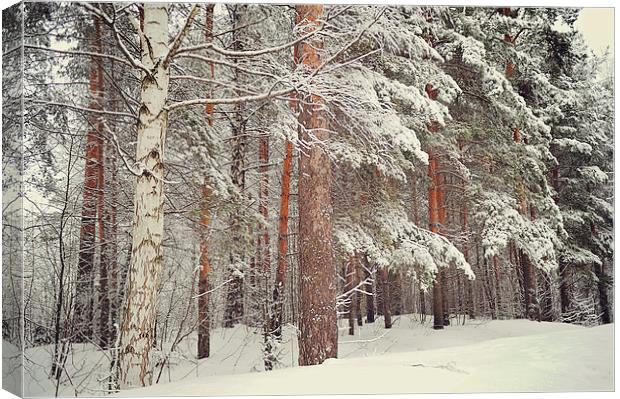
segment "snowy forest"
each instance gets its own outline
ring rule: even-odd
[[[2,236],[2,322],[4,387],[24,396],[176,395],[302,393],[595,390],[613,390],[613,220],[614,88],[610,54],[595,55],[575,25],[581,8],[283,4],[22,2],[3,11]],[[482,369],[508,376],[508,366],[523,372],[522,381],[482,382],[473,377]],[[555,371],[527,379],[539,366]]]

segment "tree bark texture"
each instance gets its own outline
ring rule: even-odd
[[[162,266],[163,207],[164,147],[167,125],[167,112],[165,108],[168,93],[169,73],[167,66],[162,62],[168,51],[168,6],[161,3],[144,3],[144,36],[147,43],[141,49],[141,63],[151,71],[151,75],[143,74],[142,79],[138,127],[138,140],[136,152],[136,161],[143,169],[140,175],[136,177],[134,209],[132,251],[126,286],[126,300],[121,328],[121,338],[119,352],[119,383],[121,388],[151,385],[152,379],[152,366],[150,361],[156,314],[156,301]]]
[[[324,100],[315,94],[301,93],[299,122],[301,126],[301,140],[309,147],[299,154],[299,212],[300,286],[299,321],[299,365],[321,364],[326,358],[336,358],[338,349],[336,309],[336,272],[333,262],[331,183],[332,179],[331,162],[321,145],[329,140]],[[321,51],[323,47],[323,40],[321,36],[314,36],[300,44],[300,59],[297,66],[310,73],[321,65]],[[304,34],[308,33],[317,28],[323,13],[323,5],[304,5],[296,5],[297,22]]]
[[[200,262],[198,292],[198,330],[197,353],[198,360],[210,356],[210,324],[209,301],[209,280],[210,266],[208,240],[208,229],[211,221],[210,206],[211,195],[212,195],[208,177],[206,177],[202,189],[202,198],[200,210],[201,239],[200,250]],[[213,18],[214,4],[207,4],[205,10],[205,42],[211,42],[213,37]],[[214,108],[211,103],[205,107],[205,117],[209,126],[213,126],[213,116]],[[214,66],[212,62],[209,65],[211,77],[214,78]],[[212,91],[208,95],[213,96]]]
[[[95,272],[94,268],[97,227],[97,214],[99,198],[98,193],[102,170],[102,143],[101,136],[102,124],[99,117],[91,114],[88,119],[90,127],[87,135],[84,176],[84,182],[79,251],[76,284],[76,296],[74,308],[73,327],[75,331],[75,342],[86,342],[93,338],[94,316],[94,284]],[[103,91],[103,67],[101,58],[92,57],[89,81],[89,88],[91,99],[91,108],[100,110]],[[101,39],[100,22],[98,17],[93,17],[94,36],[93,41],[93,52],[101,53]]]
[[[439,210],[438,195],[437,170],[438,162],[433,150],[429,150],[429,164],[428,168],[429,184],[429,191],[428,195],[429,199],[429,230],[438,234],[439,228]],[[444,328],[443,306],[442,283],[441,285],[440,271],[437,271],[436,279],[433,283],[433,308],[434,322],[433,327],[435,330]]]

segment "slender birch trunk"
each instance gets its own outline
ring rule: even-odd
[[[127,277],[126,300],[121,329],[121,336],[119,352],[119,383],[121,388],[151,385],[153,372],[150,360],[155,322],[157,294],[162,266],[163,207],[164,147],[167,124],[167,113],[165,105],[167,99],[169,78],[168,67],[162,62],[168,51],[168,6],[161,3],[144,3],[144,37],[146,42],[141,51],[141,62],[151,71],[150,75],[143,74],[141,89],[141,105],[139,110],[138,135],[136,162],[143,167],[142,173],[136,177],[134,205],[133,236],[131,260]]]

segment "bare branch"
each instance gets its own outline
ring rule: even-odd
[[[164,67],[168,67],[172,59],[178,50],[182,42],[187,35],[189,31],[189,29],[193,22],[199,9],[198,4],[195,4],[191,10],[187,19],[183,27],[175,38],[171,45],[170,44],[169,50],[165,58],[163,63]]]

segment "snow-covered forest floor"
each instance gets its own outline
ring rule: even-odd
[[[407,393],[440,392],[607,391],[613,389],[613,324],[590,328],[560,323],[541,323],[525,320],[469,320],[463,325],[453,325],[441,331],[432,331],[432,323],[421,324],[418,317],[405,315],[396,317],[393,329],[385,330],[381,319],[357,329],[355,336],[347,335],[346,320],[341,320],[339,359],[330,359],[320,366],[291,368],[297,361],[297,347],[293,328],[288,325],[279,353],[280,369],[268,373],[262,372],[262,337],[257,329],[239,325],[232,329],[216,329],[211,334],[211,357],[200,361],[195,360],[196,336],[190,336],[179,345],[171,357],[169,348],[156,354],[160,359],[154,378],[160,382],[151,388],[122,391],[122,396],[293,394],[312,393]],[[58,394],[64,396],[104,394],[109,359],[89,345],[74,345],[73,355],[66,364],[72,381],[64,380]],[[45,346],[27,350],[26,396],[51,396],[55,390],[54,382],[48,379],[51,348]],[[161,367],[161,358],[168,358],[165,367]]]

